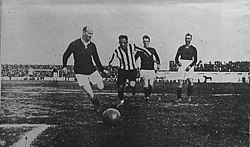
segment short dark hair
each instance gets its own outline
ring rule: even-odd
[[[192,34],[188,33],[184,36],[191,36],[192,38]]]
[[[128,36],[126,35],[120,35],[119,38],[119,40],[124,39],[127,41],[128,41]]]
[[[86,32],[87,28],[87,26],[86,26],[84,27],[83,27],[82,31],[85,32]]]
[[[143,38],[144,39],[149,39],[150,42],[150,37],[148,35],[144,35]]]

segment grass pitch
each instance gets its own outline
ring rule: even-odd
[[[195,83],[193,100],[190,104],[186,102],[186,88],[183,89],[183,103],[172,103],[175,98],[176,83],[170,83],[156,82],[153,95],[151,96],[150,103],[144,101],[142,90],[142,83],[138,83],[137,88],[138,92],[135,97],[128,93],[125,96],[125,105],[118,108],[122,116],[122,120],[118,125],[113,127],[107,126],[102,122],[102,113],[96,113],[89,101],[86,94],[78,86],[75,82],[62,82],[54,83],[50,81],[1,81],[2,86],[1,93],[2,103],[0,117],[0,139],[7,143],[3,146],[8,146],[12,145],[22,138],[35,127],[3,127],[7,124],[44,124],[54,127],[49,127],[38,135],[29,145],[32,146],[45,147],[49,146],[56,147],[105,146],[144,146],[184,147],[203,146],[249,146],[249,126],[250,84],[224,83]],[[117,103],[118,98],[116,92],[116,86],[114,82],[105,82],[105,89],[99,92],[94,86],[94,90],[97,94],[102,104],[102,110],[112,107]]]

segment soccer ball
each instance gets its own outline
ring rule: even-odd
[[[112,126],[118,124],[121,119],[121,115],[119,111],[117,109],[111,108],[109,108],[105,110],[102,115],[103,121],[106,125],[110,125]]]

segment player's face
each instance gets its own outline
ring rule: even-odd
[[[186,45],[189,45],[191,43],[192,37],[193,36],[187,35],[186,34],[185,39]]]
[[[84,31],[82,35],[82,39],[86,41],[86,42],[90,41],[93,35],[93,31],[91,30],[86,30],[88,31]]]
[[[143,38],[143,44],[145,48],[149,47],[150,40],[147,38]]]
[[[128,41],[124,38],[123,38],[119,40],[120,47],[123,49],[126,49],[127,47]]]

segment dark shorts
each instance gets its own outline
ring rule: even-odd
[[[119,68],[118,73],[117,85],[123,85],[125,84],[127,79],[130,81],[136,81],[136,79],[138,72],[137,70],[124,70],[120,69]]]

